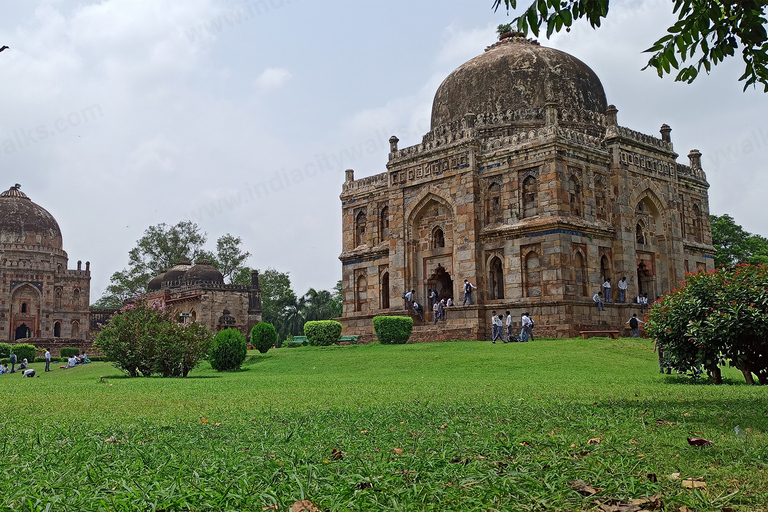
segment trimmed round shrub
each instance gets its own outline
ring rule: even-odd
[[[244,335],[237,330],[232,328],[228,328],[217,333],[214,338],[209,353],[209,361],[214,370],[221,371],[230,371],[239,369],[246,357],[247,353],[247,344]]]
[[[259,352],[263,354],[278,343],[278,335],[276,329],[272,324],[265,322],[260,322],[252,328],[250,337],[251,343]]]
[[[37,349],[34,345],[28,344],[18,344],[12,346],[12,352],[17,355],[18,362],[22,362],[25,357],[29,362],[34,361]]]
[[[7,343],[0,343],[0,358],[7,358],[10,356],[11,350],[11,345]]]
[[[80,349],[76,347],[62,347],[61,352],[61,357],[68,358],[72,356],[73,355],[79,355],[80,351]]]
[[[323,320],[319,321],[309,321],[304,324],[304,332],[310,345],[317,346],[327,346],[337,342],[341,336],[342,326],[339,322],[332,320]]]
[[[404,344],[408,341],[413,329],[413,319],[409,317],[393,316],[378,316],[373,318],[373,322],[374,330],[379,341],[383,344]]]

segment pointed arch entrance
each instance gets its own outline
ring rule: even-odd
[[[438,296],[438,300],[443,299],[453,298],[453,280],[451,276],[442,265],[438,264],[433,273],[429,277],[427,283],[427,288],[436,290]]]
[[[494,256],[490,261],[488,268],[489,268],[488,276],[489,294],[489,299],[491,300],[504,299],[504,286],[503,265],[500,257]]]
[[[432,191],[425,191],[409,211],[406,217],[405,272],[405,289],[415,289],[420,303],[429,304],[428,298],[430,289],[437,290],[439,298],[454,297],[452,274],[454,270],[455,216],[454,207],[450,201]]]
[[[30,337],[30,330],[28,326],[24,323],[23,323],[17,327],[14,334],[14,340],[17,340]]]
[[[11,294],[11,331],[9,335],[16,339],[39,336],[40,327],[41,305],[41,294],[38,288],[34,285],[30,283],[24,283],[15,288]]]

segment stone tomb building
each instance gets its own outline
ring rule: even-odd
[[[146,298],[147,302],[159,302],[176,314],[184,322],[198,322],[214,333],[227,328],[236,328],[249,339],[251,328],[261,320],[261,298],[257,271],[252,271],[252,281],[250,286],[232,285],[225,285],[223,275],[207,261],[201,260],[193,266],[187,262],[179,264],[152,279],[148,285]]]
[[[63,249],[62,235],[58,223],[47,210],[33,202],[16,186],[0,194],[0,341],[8,343],[29,342],[37,346],[48,345],[52,352],[64,345],[82,347],[89,334],[90,263],[86,261],[84,269],[80,260],[76,269],[68,269],[68,255]]]
[[[490,339],[490,312],[511,310],[518,330],[521,312],[531,311],[538,336],[567,337],[589,329],[624,329],[627,319],[640,310],[636,304],[610,305],[600,314],[591,299],[607,278],[612,278],[614,301],[618,298],[617,282],[625,275],[629,284],[627,302],[645,292],[652,300],[676,287],[688,272],[713,269],[707,186],[699,151],[690,150],[688,165],[678,164],[669,126],[662,124],[659,137],[640,133],[619,125],[616,107],[608,105],[602,84],[591,68],[572,56],[521,37],[507,37],[455,70],[437,89],[432,109],[431,128],[419,145],[399,149],[397,137],[391,137],[387,172],[359,179],[348,169],[341,196],[343,220],[343,322],[345,334],[359,334],[372,341],[372,316],[403,314],[402,292],[415,289],[417,300],[429,310],[428,289],[436,289],[442,298],[452,297],[457,305],[448,309],[447,320],[435,326],[416,323],[413,339]],[[464,278],[477,285],[475,306],[461,306]]]

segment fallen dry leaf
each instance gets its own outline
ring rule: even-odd
[[[279,506],[277,504],[273,504],[275,505],[265,506],[261,509],[264,511],[275,510],[279,510]]]
[[[320,510],[314,506],[314,504],[309,500],[302,500],[294,502],[291,506],[290,512],[320,512]]]
[[[635,445],[640,444],[635,440],[633,439],[629,441],[629,443]]]
[[[200,420],[201,425],[203,423],[209,423],[209,420],[207,418],[203,417],[201,417],[201,422]]]
[[[683,505],[677,510],[680,512],[693,512],[692,510],[687,507],[688,506]]]
[[[439,427],[437,427],[441,430],[443,430],[447,428],[447,424],[444,424]]]
[[[579,480],[574,481],[569,481],[570,486],[579,493],[584,496],[591,496],[600,492],[602,490],[593,487],[585,482]]]
[[[360,433],[362,434],[366,434],[370,431],[366,430],[361,430]]]
[[[587,445],[598,444],[600,444],[602,440],[602,438],[598,438],[600,437],[596,438],[593,438],[588,441]]]
[[[518,443],[522,446],[526,446],[530,447],[531,445],[531,444],[525,441],[524,441],[520,443]]]
[[[689,478],[684,480],[681,482],[683,487],[695,489],[700,488],[706,488],[708,484],[698,479]]]
[[[403,450],[399,448],[394,448],[390,451],[393,453],[398,454],[398,455],[403,453]]]
[[[654,473],[650,473],[646,475],[648,476],[647,477],[649,481],[649,482],[654,483],[658,482],[658,479],[656,474]]]
[[[679,472],[676,472],[671,474],[667,477],[671,480],[677,480],[679,479],[681,475]]]
[[[334,448],[331,453],[331,457],[335,460],[339,460],[343,459],[344,454],[345,453],[341,451],[335,448]]]

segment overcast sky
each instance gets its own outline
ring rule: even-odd
[[[495,26],[509,20],[504,11],[492,12],[492,0],[389,1],[333,0],[102,0],[12,0],[0,7],[0,45],[10,46],[0,58],[0,189],[20,182],[24,192],[58,219],[72,269],[78,259],[92,262],[91,302],[99,299],[113,272],[127,266],[127,254],[149,225],[192,219],[208,234],[210,248],[225,232],[242,237],[252,268],[288,271],[299,295],[310,287],[330,290],[341,276],[341,207],[339,198],[346,168],[354,168],[356,179],[386,171],[389,136],[398,135],[400,148],[417,143],[428,129],[432,99],[439,84],[451,71],[495,41]],[[710,185],[710,212],[731,214],[747,231],[768,235],[768,217],[765,206],[768,189],[768,95],[751,89],[742,94],[740,57],[687,85],[658,77],[652,70],[640,71],[647,59],[642,53],[673,23],[669,1],[612,2],[609,18],[597,32],[584,24],[540,43],[571,53],[591,67],[602,80],[609,103],[617,105],[620,125],[655,136],[663,122],[672,126],[672,140],[683,164],[690,149],[699,148]]]

